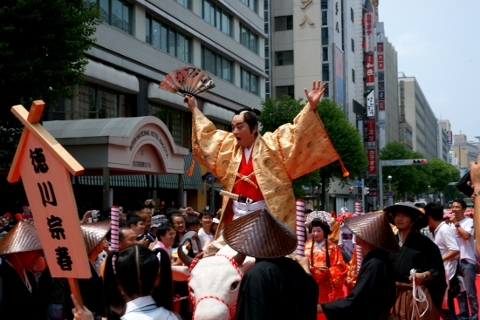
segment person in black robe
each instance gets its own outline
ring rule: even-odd
[[[394,307],[394,314],[400,320],[410,320],[414,301],[412,294],[412,281],[415,280],[415,285],[422,288],[426,295],[429,307],[422,319],[440,319],[439,312],[447,285],[445,275],[445,271],[440,251],[437,245],[427,237],[419,233],[418,230],[427,226],[428,220],[426,216],[411,203],[407,202],[385,208],[385,212],[398,229],[397,238],[402,248],[399,252],[389,254],[391,260],[394,265],[395,277],[397,284],[397,300]],[[420,314],[425,308],[427,303],[416,303],[420,308]],[[410,273],[412,269],[416,270],[413,278]]]
[[[316,305],[318,297],[318,287],[314,279],[309,273],[307,274],[300,264],[290,258],[284,257],[272,259],[257,259],[255,264],[246,272],[241,282],[237,305],[236,320],[243,319],[255,320],[266,319],[316,319]]]
[[[345,224],[354,234],[356,238],[356,243],[362,246],[362,252],[364,256],[363,263],[359,272],[356,284],[352,291],[346,298],[323,304],[317,307],[319,312],[324,312],[327,319],[387,319],[396,298],[396,289],[393,265],[389,259],[387,251],[392,252],[400,250],[387,218],[384,214],[369,214],[345,219]]]
[[[224,240],[231,248],[238,252],[235,261],[240,262],[247,256],[256,257],[256,263],[245,272],[240,285],[237,301],[235,320],[287,319],[317,320],[316,306],[318,297],[318,287],[310,272],[309,260],[305,257],[297,257],[297,262],[288,256],[297,248],[297,239],[293,231],[268,212],[265,208],[248,214],[232,221],[224,228]]]

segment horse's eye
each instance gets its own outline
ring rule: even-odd
[[[233,282],[231,286],[231,290],[234,290],[238,287],[239,281],[234,281],[236,282]]]

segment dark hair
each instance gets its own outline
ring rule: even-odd
[[[428,218],[429,215],[434,221],[443,221],[443,212],[444,208],[442,205],[431,202],[427,204],[424,209],[425,210],[425,214]]]
[[[321,227],[325,235],[325,240],[326,258],[326,262],[327,268],[331,268],[331,264],[329,256],[328,243],[328,236],[331,232],[330,228],[327,223],[322,220],[318,218],[314,218],[308,227],[308,230],[311,235],[313,227]],[[312,238],[312,243],[310,255],[310,260],[312,264],[313,262],[313,252],[315,247],[315,243],[313,239]]]
[[[257,110],[252,108],[243,108],[234,113],[236,114],[234,115],[239,115],[243,114],[244,118],[244,122],[249,126],[250,132],[251,134],[256,125],[258,130],[258,114],[259,116],[261,112]],[[258,134],[258,131],[257,132],[254,134]]]
[[[134,215],[129,218],[127,224],[129,228],[132,224],[135,226],[137,226],[138,222],[139,222],[144,220],[139,216],[135,214],[136,215]]]
[[[123,231],[127,230],[131,230],[130,229],[129,227],[125,227],[123,226],[119,228],[119,241],[123,243],[125,240],[125,236],[123,232]]]
[[[172,311],[173,301],[173,288],[172,281],[171,266],[168,254],[164,250],[159,248],[152,251],[142,245],[137,244],[129,247],[120,252],[116,251],[112,251],[108,256],[105,268],[104,279],[104,296],[107,318],[117,320],[124,314],[126,307],[126,301],[119,288],[119,283],[125,294],[129,296],[139,295],[139,297],[152,295],[157,305]],[[161,282],[159,286],[154,289],[154,283],[160,271]],[[116,275],[113,270],[112,261],[113,256],[116,256],[115,267]],[[156,256],[160,253],[160,262]]]
[[[210,215],[212,219],[214,218],[214,214],[208,210],[202,210],[199,217],[200,221],[203,217],[203,216],[208,215]]]
[[[176,217],[181,217],[184,221],[185,223],[185,217],[179,212],[175,212],[177,213],[173,213],[170,218],[170,220],[173,224],[173,218]]]
[[[185,222],[185,227],[188,228],[192,226],[199,225],[200,225],[200,221],[199,218],[195,217],[188,217]]]
[[[463,209],[466,209],[467,206],[465,201],[462,199],[457,199],[453,200],[452,205],[454,201],[455,203],[456,202],[460,204]]]
[[[173,229],[174,229],[174,226],[169,222],[162,222],[158,228],[157,226],[156,232],[156,236],[159,241],[160,241],[160,236],[165,236],[168,230]]]
[[[177,213],[181,214],[180,210],[178,208],[172,207],[170,207],[166,209],[165,212],[166,217],[170,219],[173,215]]]

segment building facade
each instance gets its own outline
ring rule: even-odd
[[[224,1],[198,0],[157,0],[147,1],[87,0],[97,4],[101,12],[102,23],[97,27],[95,45],[85,54],[89,61],[85,74],[86,83],[76,88],[77,98],[61,101],[60,105],[46,114],[46,120],[70,120],[126,117],[155,116],[164,122],[178,146],[190,149],[191,115],[181,96],[158,89],[159,83],[169,72],[182,67],[194,67],[206,71],[216,85],[214,89],[197,96],[198,107],[221,129],[230,130],[230,123],[235,111],[243,107],[261,108],[261,102],[265,97],[265,67],[264,50],[265,38],[262,2],[253,0]],[[166,197],[157,200],[169,207],[173,202],[177,207],[187,203],[179,203],[178,188],[170,187],[166,184],[157,186]],[[202,209],[205,205],[204,193],[197,187],[186,186],[186,202]]]

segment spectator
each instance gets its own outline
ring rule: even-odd
[[[127,223],[127,224],[135,233],[136,234],[138,243],[143,245],[148,246],[148,239],[145,237],[144,232],[145,228],[144,223],[141,217],[136,214],[133,214],[129,219]]]
[[[162,249],[167,252],[170,258],[170,261],[175,262],[172,258],[172,249],[174,242],[176,234],[173,225],[169,222],[163,222],[158,226],[156,230],[157,244],[153,247],[153,251],[158,248]]]
[[[43,259],[42,246],[36,229],[32,224],[22,221],[15,225],[5,237],[0,242],[0,284],[0,317],[3,319],[45,319],[45,313],[41,303],[40,293],[37,286],[33,271],[42,271],[45,267],[45,263]]]
[[[428,221],[428,226],[434,229],[433,234],[435,244],[437,245],[441,253],[446,275],[449,286],[449,290],[446,292],[448,308],[443,308],[439,310],[443,320],[457,319],[454,304],[454,299],[458,294],[457,288],[459,288],[458,278],[456,277],[458,265],[459,247],[454,231],[443,221],[443,206],[433,203],[429,203],[424,208]]]
[[[144,224],[144,228],[143,233],[148,241],[148,245],[149,244],[155,241],[155,237],[150,231],[150,229],[152,225],[152,216],[150,212],[151,211],[141,211],[136,213],[138,214],[136,215],[140,216]]]
[[[202,249],[204,248],[206,240],[209,239],[211,240],[209,242],[213,241],[214,236],[215,235],[211,233],[211,228],[213,220],[213,215],[210,211],[206,210],[203,210],[200,214],[200,219],[201,227],[198,233],[198,236],[200,240],[200,244]]]
[[[124,226],[121,226],[119,230],[119,250],[120,252],[130,246],[138,243],[137,238],[137,236],[133,230],[128,227]],[[100,264],[99,271],[102,278],[104,277],[104,272],[106,263],[106,259]]]
[[[201,242],[198,236],[199,230],[201,227],[200,221],[197,217],[191,216],[186,220],[185,226],[186,224],[186,232],[192,231],[196,233],[197,234],[193,237],[192,237],[188,254],[190,257],[195,258],[202,251],[203,247],[201,246]]]
[[[419,229],[423,228],[427,225],[428,221],[427,217],[411,202],[404,202],[387,207],[384,211],[398,230],[397,236],[401,250],[396,253],[389,253],[390,258],[394,264],[395,276],[397,283],[397,299],[394,308],[394,314],[399,320],[410,319],[414,303],[417,303],[413,296],[413,290],[412,281],[425,292],[428,303],[428,308],[425,312],[424,319],[439,319],[439,313],[446,288],[445,273],[441,254],[438,247],[428,238],[417,232]],[[418,303],[420,315],[424,310],[426,303]],[[411,275],[411,269],[415,269],[415,274]]]
[[[451,225],[456,235],[460,250],[460,274],[464,280],[465,291],[460,292],[457,298],[460,311],[457,317],[461,320],[466,319],[478,320],[478,301],[475,281],[476,279],[476,272],[475,265],[476,263],[475,252],[473,220],[469,218],[465,217],[466,204],[464,200],[457,199],[452,202],[452,215],[450,218]]]
[[[212,222],[211,231],[212,234],[216,234],[217,229],[220,222],[218,218],[213,218]]]
[[[153,236],[155,240],[154,242],[149,245],[152,247],[153,249],[153,247],[156,243],[156,231],[159,226],[163,223],[169,222],[165,215],[156,215],[152,217],[152,223],[150,232]]]
[[[177,234],[176,233],[175,241],[173,245],[173,248],[177,248],[182,238],[185,233],[185,220],[183,216],[180,212],[174,212],[171,217],[171,221]]]

